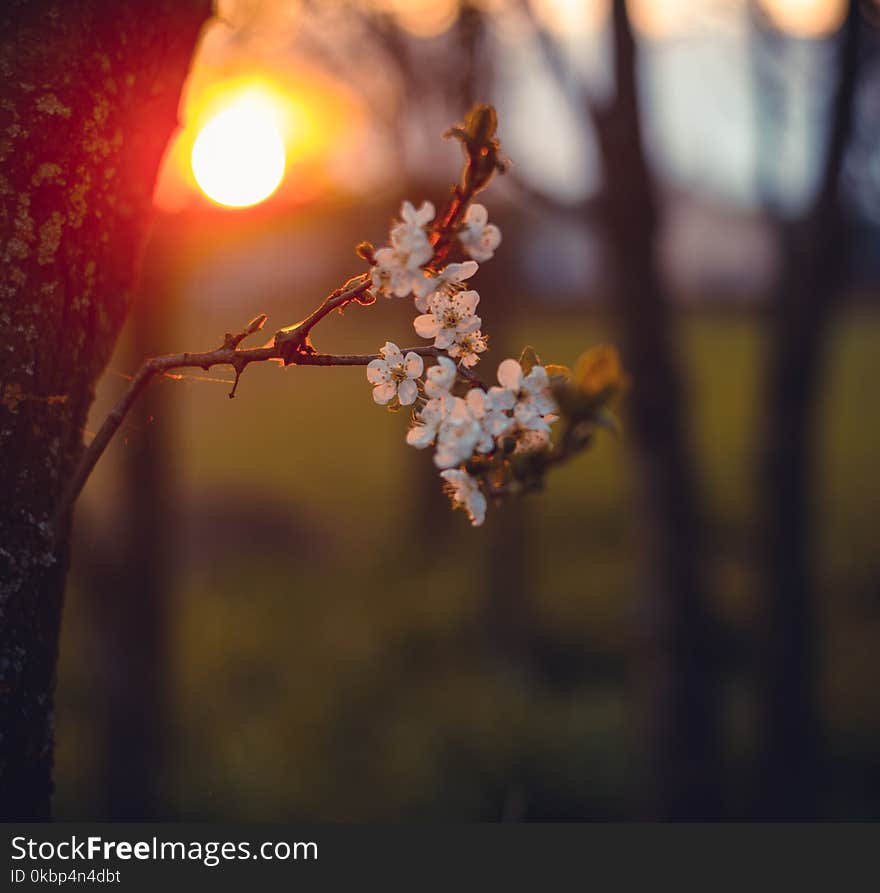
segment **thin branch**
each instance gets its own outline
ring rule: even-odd
[[[278,331],[271,342],[259,348],[240,348],[241,341],[262,329],[266,321],[265,313],[257,316],[237,334],[226,333],[222,346],[211,352],[172,354],[146,360],[85,451],[57,505],[54,521],[56,527],[66,518],[101,456],[132,406],[153,377],[179,368],[196,367],[206,371],[217,365],[230,365],[236,375],[229,396],[234,397],[242,372],[253,362],[277,361],[287,365],[339,366],[364,366],[381,355],[337,355],[317,353],[309,338],[314,327],[335,310],[341,310],[351,302],[374,303],[371,272],[367,272],[352,278],[333,292],[302,321]],[[463,126],[453,128],[447,135],[461,140],[465,161],[460,183],[453,186],[450,200],[432,229],[430,240],[435,252],[428,266],[440,263],[448,253],[469,206],[476,194],[487,186],[495,172],[506,168],[495,133],[497,122],[494,109],[489,106],[476,106],[468,115]],[[423,357],[448,356],[447,352],[433,347],[404,348],[404,354],[411,351]],[[464,366],[459,366],[458,374],[473,386],[484,386],[478,377]]]
[[[300,322],[280,330],[275,334],[274,345],[281,351],[280,358],[287,364],[293,361],[289,357],[314,351],[310,339],[311,330],[323,319],[335,310],[344,308],[348,303],[365,299],[372,284],[370,274],[365,273],[351,279],[341,287],[330,294],[321,305]]]
[[[352,354],[348,355],[320,354],[298,354],[291,364],[303,366],[364,366],[373,360],[382,358],[380,354]],[[416,346],[400,348],[402,355],[412,352],[422,357],[449,357],[447,351],[435,347]],[[458,366],[457,373],[473,385],[486,389],[484,382],[474,373],[466,367]]]
[[[342,355],[311,353],[288,352],[284,343],[257,348],[241,348],[225,346],[233,339],[238,343],[251,332],[234,336],[227,335],[223,346],[214,351],[198,353],[188,352],[161,356],[145,361],[84,452],[74,473],[57,506],[55,517],[56,526],[70,511],[97,463],[130,410],[153,377],[181,368],[200,368],[206,371],[215,366],[230,365],[235,372],[236,378],[229,396],[233,396],[241,373],[250,363],[270,361],[284,362],[288,365],[315,366],[365,366],[373,360],[381,358],[381,354],[352,354]],[[423,357],[448,356],[447,352],[434,347],[415,346],[401,349],[404,355],[411,352]],[[486,387],[477,375],[464,367],[459,367],[458,373],[474,386]]]
[[[231,365],[237,375],[232,393],[242,370],[251,363],[279,358],[274,347],[242,349],[235,347],[223,346],[214,351],[199,353],[187,352],[162,356],[145,361],[82,455],[75,471],[60,499],[55,511],[55,526],[64,519],[72,507],[101,456],[133,405],[154,376],[176,369],[192,367],[200,368],[206,371],[216,365]]]

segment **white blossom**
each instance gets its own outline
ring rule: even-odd
[[[455,363],[447,357],[440,356],[436,365],[429,368],[426,375],[425,391],[429,398],[440,398],[450,395],[457,376]]]
[[[526,454],[548,449],[552,446],[549,431],[545,430],[525,429],[520,429],[514,433],[515,446],[513,450],[514,454]]]
[[[417,449],[423,449],[433,444],[437,437],[439,429],[448,414],[451,397],[437,397],[428,401],[417,415],[415,424],[407,431],[406,442]]]
[[[473,367],[479,360],[479,354],[488,350],[488,338],[478,330],[457,336],[457,340],[448,349],[450,356],[455,357],[464,367]]]
[[[483,262],[492,258],[501,241],[501,231],[495,224],[488,223],[488,213],[486,208],[481,204],[476,203],[471,205],[466,213],[462,227],[458,235],[464,251],[476,261]]]
[[[423,276],[413,289],[415,296],[415,305],[423,314],[428,311],[430,299],[434,292],[442,292],[451,293],[464,287],[464,281],[474,275],[478,269],[478,265],[475,261],[471,260],[460,263],[451,263],[436,274]]]
[[[457,234],[468,261],[448,264],[441,269],[429,268],[435,253],[429,236],[436,209],[429,201],[417,208],[406,200],[390,233],[389,244],[375,252],[372,280],[375,291],[401,297],[412,294],[418,313],[413,323],[416,333],[444,353],[426,372],[422,358],[412,350],[404,356],[396,344],[387,341],[378,358],[367,365],[367,378],[373,385],[373,399],[380,404],[415,405],[420,393],[420,380],[424,373],[423,394],[406,435],[407,444],[419,449],[435,446],[433,461],[439,469],[454,508],[464,508],[474,527],[484,523],[487,504],[483,481],[466,470],[468,462],[481,454],[491,454],[502,440],[512,439],[514,453],[529,453],[550,447],[550,425],[556,418],[557,409],[545,367],[534,365],[526,375],[519,361],[507,358],[498,366],[498,387],[471,387],[463,398],[453,395],[460,368],[473,367],[488,348],[488,340],[481,330],[481,319],[476,313],[480,295],[466,283],[478,270],[478,263],[492,258],[501,241],[501,230],[489,221],[484,205],[471,204]]]
[[[415,332],[424,338],[433,338],[435,347],[446,350],[463,335],[476,331],[480,328],[481,319],[474,314],[479,300],[477,291],[468,290],[450,294],[435,292],[431,299],[428,312],[416,317],[414,321]]]
[[[370,362],[366,368],[367,379],[374,385],[373,398],[377,404],[386,405],[396,398],[401,405],[411,405],[415,401],[418,394],[418,387],[416,381],[422,373],[424,366],[422,358],[417,354],[411,351],[404,356],[396,345],[391,342],[387,342],[380,351],[381,357]]]
[[[417,229],[422,229],[434,219],[435,213],[435,208],[432,202],[425,200],[417,211],[414,206],[410,201],[406,200],[402,202],[401,211],[401,218],[402,222],[395,227],[395,230],[400,230],[404,228]],[[394,231],[392,231],[392,238],[394,235]]]
[[[461,464],[471,458],[478,446],[484,444],[484,433],[480,420],[475,417],[466,401],[461,398],[452,398],[452,405],[442,422],[437,433],[437,447],[434,457],[435,464],[440,468],[450,468]]]
[[[494,439],[503,435],[511,429],[514,424],[513,418],[509,415],[509,411],[513,409],[515,398],[511,391],[498,387],[492,387],[488,393],[479,388],[473,388],[468,392],[466,401],[472,414],[481,424],[484,433],[490,440],[489,446],[480,450],[482,452],[489,452],[494,445]]]
[[[484,522],[487,503],[478,481],[465,471],[456,469],[450,469],[440,472],[446,483],[445,488],[453,503],[453,508],[462,508],[467,512],[472,526],[480,526]]]
[[[422,266],[431,260],[434,252],[424,227],[434,218],[434,205],[425,201],[418,211],[410,202],[404,201],[401,210],[402,222],[397,223],[391,230],[391,246],[382,248],[375,252],[375,264],[371,273],[373,285],[376,290],[389,296],[405,297],[421,286],[425,278]]]
[[[524,374],[520,363],[513,359],[505,359],[498,367],[498,380],[502,387],[511,392],[515,397],[514,417],[521,427],[527,429],[549,431],[550,423],[555,420],[556,405],[550,393],[548,377],[544,366],[535,365],[528,374]]]
[[[392,246],[399,255],[408,257],[412,268],[419,267],[429,261],[434,254],[425,228],[434,216],[434,205],[428,201],[424,202],[418,212],[410,202],[404,201],[401,210],[402,221],[392,228],[390,238]],[[418,272],[416,281],[425,278],[423,273]]]
[[[426,395],[430,398],[416,417],[414,426],[407,432],[407,443],[419,449],[424,448],[434,443],[444,422],[456,404],[451,392],[457,377],[457,370],[454,362],[446,356],[440,356],[436,364],[427,370],[424,388]]]

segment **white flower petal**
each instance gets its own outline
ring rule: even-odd
[[[434,463],[438,468],[445,469],[450,469],[460,463],[456,452],[453,447],[449,444],[438,443],[433,459]]]
[[[387,341],[380,350],[379,352],[385,360],[389,367],[393,366],[402,361],[402,357],[401,352],[398,346],[392,342]]]
[[[481,247],[492,252],[499,247],[502,240],[502,235],[499,227],[493,224],[487,224],[484,229],[481,236]]]
[[[422,274],[414,278],[413,287],[413,291],[417,299],[422,300],[427,299],[436,288],[439,277],[426,275]]]
[[[447,349],[453,344],[455,334],[453,330],[444,328],[439,330],[435,338],[434,346],[440,349]]]
[[[486,454],[492,451],[495,445],[494,436],[488,431],[484,429],[476,445],[476,449],[478,453]]]
[[[429,201],[424,201],[416,214],[414,222],[419,226],[423,226],[429,223],[434,219],[435,213],[435,206]]]
[[[522,378],[522,369],[520,363],[514,359],[508,358],[501,362],[498,368],[497,375],[499,383],[504,387],[512,391],[518,391],[520,387]]]
[[[535,431],[550,432],[550,426],[543,416],[535,415],[526,423],[521,423],[530,430]]]
[[[377,359],[370,361],[366,368],[366,376],[369,381],[374,384],[380,384],[389,380],[390,374],[387,362],[383,359]]]
[[[422,375],[424,368],[424,362],[422,357],[411,351],[406,354],[404,362],[404,368],[406,373],[409,378],[416,378]]]
[[[478,263],[472,260],[469,260],[461,263],[455,263],[448,265],[445,271],[447,274],[446,278],[453,281],[461,282],[473,276],[477,271],[479,267]]]
[[[555,402],[548,393],[536,395],[532,398],[531,402],[536,412],[542,415],[546,415],[555,412],[558,408]]]
[[[466,504],[466,508],[470,516],[471,526],[480,526],[484,523],[487,505],[486,497],[481,490],[477,489],[470,494]]]
[[[516,402],[516,398],[515,394],[512,390],[502,387],[492,386],[488,392],[488,397],[493,408],[499,410],[512,410]]]
[[[392,382],[388,382],[377,386],[373,389],[373,398],[376,403],[380,405],[385,405],[393,400],[397,392],[397,386]]]
[[[487,419],[488,430],[495,437],[501,436],[511,429],[514,423],[513,419],[500,413],[492,413],[490,418]]]
[[[536,365],[530,371],[522,380],[522,385],[524,389],[533,394],[538,393],[549,386],[549,379],[546,370],[543,366]]]
[[[448,357],[439,357],[437,360],[437,368],[441,369],[445,378],[449,379],[451,384],[455,377],[455,365]]]
[[[435,432],[427,425],[418,424],[408,430],[406,436],[406,443],[418,449],[425,449],[433,443],[435,436]]]
[[[424,338],[434,338],[440,330],[441,326],[440,320],[431,313],[421,315],[415,318],[413,322],[414,328],[417,334]]]
[[[460,313],[469,316],[474,314],[480,299],[478,292],[474,290],[463,291],[456,295],[454,300],[456,308]]]
[[[431,398],[446,398],[456,379],[456,367],[452,360],[447,357],[439,357],[437,364],[429,369],[426,376],[425,391]]]
[[[423,314],[427,313],[433,296],[433,291],[423,296],[415,296],[414,300],[414,304],[417,310],[418,310]]]
[[[466,213],[464,220],[466,224],[473,224],[480,227],[485,226],[488,221],[488,212],[485,206],[479,203],[475,203],[471,205]]]
[[[433,249],[425,236],[424,240],[419,240],[412,248],[410,252],[407,265],[410,269],[414,270],[429,262],[433,256]]]
[[[401,205],[400,216],[403,221],[410,224],[415,224],[416,222],[417,213],[413,204],[409,200],[404,200]]]
[[[468,406],[476,418],[482,418],[486,412],[486,394],[481,388],[472,388],[467,394],[465,399]]]
[[[458,334],[463,335],[471,333],[479,329],[482,321],[480,317],[476,316],[471,316],[467,317],[463,317],[457,324],[454,331]]]
[[[406,379],[399,384],[397,392],[400,404],[404,406],[410,405],[415,402],[418,395],[418,388],[414,380],[410,379]]]

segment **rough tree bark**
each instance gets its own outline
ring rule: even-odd
[[[820,809],[822,781],[820,720],[817,699],[817,655],[814,577],[811,556],[812,482],[815,478],[815,422],[832,312],[847,265],[847,230],[838,195],[845,153],[850,140],[859,63],[860,12],[858,0],[851,0],[842,34],[826,158],[817,194],[803,218],[793,223],[781,223],[785,264],[770,311],[767,373],[758,484],[762,522],[761,550],[766,623],[762,652],[762,675],[764,748],[758,809],[763,818],[800,819],[815,817]]]
[[[180,92],[201,26],[210,14],[210,0],[86,0],[76,3],[11,0],[0,9],[0,453],[0,813],[4,819],[44,819],[49,817],[53,752],[53,697],[63,594],[69,552],[69,522],[53,532],[50,521],[56,501],[80,454],[84,426],[95,383],[108,359],[124,319],[139,246],[150,218],[151,195],[162,152],[176,124]]]
[[[616,95],[607,107],[592,110],[605,174],[602,210],[615,281],[613,298],[625,366],[633,381],[627,399],[630,419],[627,438],[633,446],[643,543],[643,614],[641,620],[641,679],[647,703],[649,746],[653,758],[654,816],[671,819],[716,819],[722,810],[717,719],[717,667],[713,652],[716,635],[706,596],[702,569],[703,535],[694,460],[689,448],[682,376],[676,356],[669,302],[656,264],[655,251],[658,211],[643,145],[636,78],[636,47],[624,0],[615,0],[613,7]]]

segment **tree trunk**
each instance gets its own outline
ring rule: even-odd
[[[106,363],[126,314],[135,261],[150,214],[152,191],[162,152],[176,124],[179,95],[200,27],[210,13],[210,0],[85,0],[75,3],[19,2],[6,2],[0,12],[0,278],[0,495],[0,715],[0,812],[5,819],[32,820],[49,818],[53,751],[53,698],[63,591],[68,563],[69,520],[53,531],[51,521],[56,501],[80,454],[83,430],[96,381]]]
[[[636,47],[624,0],[614,0],[613,19],[617,95],[608,107],[593,111],[605,176],[603,215],[615,281],[613,296],[625,366],[633,381],[627,400],[630,418],[627,438],[634,452],[639,514],[643,531],[643,598],[640,628],[640,678],[647,704],[649,745],[653,761],[652,815],[668,819],[716,819],[721,813],[719,745],[717,723],[717,670],[713,655],[714,627],[706,600],[701,564],[704,545],[693,459],[689,448],[682,380],[672,333],[669,302],[656,264],[655,251],[658,212],[643,147],[636,80]]]
[[[830,122],[827,155],[817,196],[804,218],[796,224],[782,225],[786,261],[769,321],[769,363],[765,394],[765,414],[758,480],[762,511],[761,555],[765,590],[766,629],[764,633],[762,671],[764,751],[761,768],[760,813],[764,818],[813,818],[820,810],[822,770],[817,682],[815,597],[811,557],[811,520],[813,495],[816,406],[820,390],[831,312],[846,269],[847,243],[845,223],[839,201],[839,187],[845,152],[851,135],[858,68],[860,17],[857,0],[851,0],[842,36],[835,98]]]

